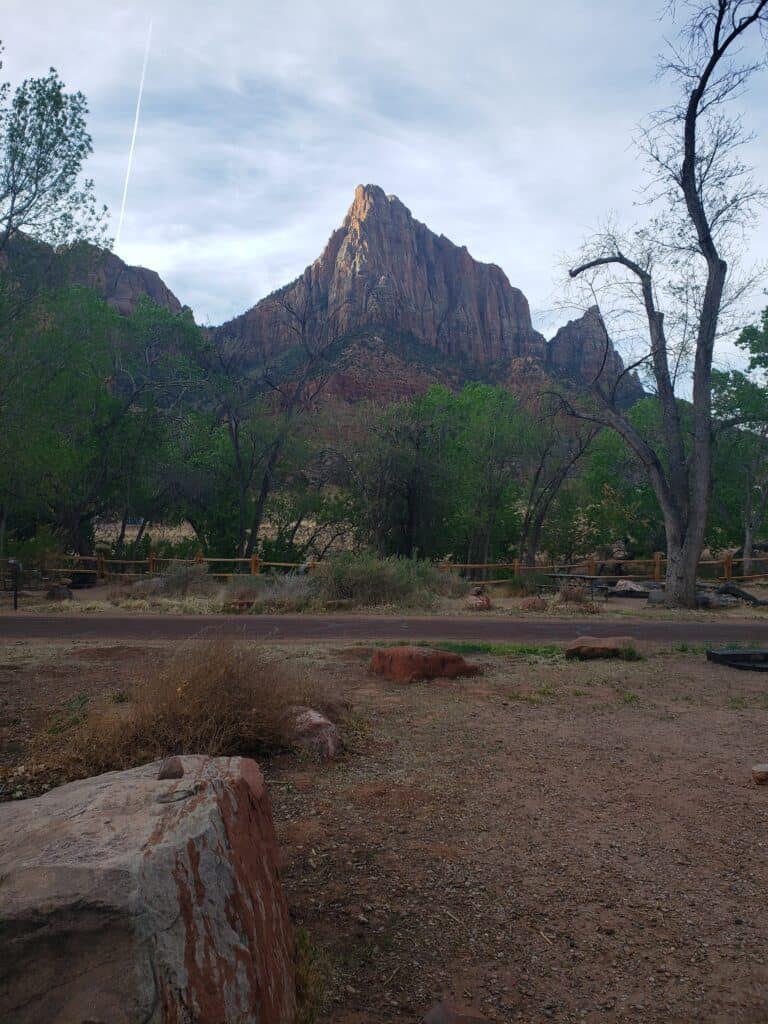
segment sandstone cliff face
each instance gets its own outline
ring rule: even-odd
[[[380,326],[409,334],[450,357],[484,365],[529,355],[544,360],[546,340],[533,329],[527,301],[521,291],[512,287],[500,267],[476,262],[467,252],[414,219],[408,209],[397,198],[372,185],[359,186],[343,224],[331,237],[322,255],[295,282],[218,329],[222,333],[252,343],[256,349],[271,355],[295,344],[296,336],[281,302],[298,311],[311,311],[310,334],[319,340],[345,335],[360,329]]]
[[[622,358],[615,350],[597,306],[592,306],[580,318],[570,321],[561,328],[547,346],[545,366],[549,373],[555,378],[586,384],[596,382],[609,394],[618,380],[617,393],[622,404],[629,404],[643,396],[643,390],[636,372],[624,374],[624,364]]]

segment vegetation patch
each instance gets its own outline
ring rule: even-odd
[[[552,644],[531,644],[497,643],[476,641],[447,641],[445,642],[429,642],[425,645],[460,654],[485,654],[501,657],[531,657],[554,660],[563,657],[563,651],[559,646]]]
[[[265,654],[262,648],[223,638],[188,642],[165,661],[155,664],[127,690],[122,701],[98,707],[89,704],[86,694],[71,698],[49,726],[34,742],[35,759],[64,780],[130,767],[176,754],[197,753],[220,756],[263,754],[290,745],[285,724],[286,712],[294,706],[310,706],[320,711],[330,711],[338,706],[329,690],[313,676],[300,675]]]

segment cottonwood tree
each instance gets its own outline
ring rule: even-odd
[[[79,92],[68,93],[54,68],[45,77],[27,79],[13,91],[7,82],[0,84],[0,253],[4,253],[22,232],[29,237],[55,246],[81,239],[102,241],[106,208],[99,208],[95,199],[93,181],[82,178],[83,165],[92,151],[92,142],[86,123],[88,108],[85,96]]]
[[[590,386],[594,405],[586,411],[571,403],[571,412],[614,428],[636,453],[654,489],[663,514],[667,550],[666,592],[669,603],[692,605],[695,601],[696,570],[706,531],[712,480],[713,427],[712,404],[712,370],[714,346],[742,289],[733,271],[734,257],[757,203],[766,198],[740,156],[740,148],[749,138],[731,104],[745,91],[754,73],[765,65],[765,46],[768,35],[768,0],[692,0],[669,8],[674,17],[677,7],[686,15],[677,44],[663,63],[662,71],[674,78],[680,90],[679,101],[650,117],[638,140],[651,165],[648,200],[662,210],[644,229],[623,235],[612,230],[596,235],[569,274],[607,307],[614,296],[637,303],[643,318],[646,347],[641,360],[655,386],[663,422],[663,444],[653,444],[636,429],[616,398],[616,390],[599,374]],[[686,435],[675,390],[677,375],[686,364],[692,368],[692,423],[690,439]]]

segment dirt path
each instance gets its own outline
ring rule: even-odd
[[[644,663],[575,665],[508,659],[485,660],[485,676],[473,681],[398,686],[366,677],[363,651],[359,671],[339,674],[356,706],[372,723],[348,761],[324,772],[294,766],[271,778],[275,813],[286,858],[284,877],[293,914],[323,951],[332,975],[322,1024],[415,1024],[435,999],[448,994],[499,1022],[582,1024],[764,1024],[768,1017],[768,917],[765,913],[768,867],[765,857],[768,791],[751,785],[748,765],[765,748],[768,702],[760,675],[727,670],[666,650]]]
[[[657,621],[591,617],[558,619],[464,616],[312,616],[306,615],[212,616],[65,614],[41,615],[20,612],[0,615],[0,639],[160,641],[201,637],[211,633],[225,633],[262,641],[304,641],[392,640],[406,643],[439,639],[523,642],[566,641],[584,634],[603,636],[630,634],[641,641],[661,643],[684,642],[695,644],[713,644],[734,642],[768,644],[768,623],[724,621]]]

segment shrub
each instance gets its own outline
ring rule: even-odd
[[[116,769],[122,769],[176,754],[202,753],[212,756],[253,755],[288,745],[283,725],[286,712],[291,706],[308,705],[326,713],[339,706],[323,685],[291,672],[280,662],[268,656],[262,648],[223,638],[190,642],[166,660],[154,665],[127,690],[125,701],[98,709],[91,708],[69,728],[53,733],[47,732],[36,738],[37,758],[71,779]]]
[[[181,563],[170,566],[160,577],[160,585],[156,593],[169,597],[185,597],[192,593],[199,594],[210,593],[213,583],[208,574],[206,563],[197,563],[187,564]]]
[[[584,605],[590,602],[585,589],[581,587],[569,584],[565,584],[561,588],[558,594],[558,601],[561,603],[566,603]]]
[[[381,559],[371,554],[345,552],[320,563],[311,578],[311,586],[323,601],[350,601],[362,606],[395,605],[418,608],[430,608],[438,594],[449,593],[456,584],[449,573],[443,573],[431,562],[391,557]],[[462,582],[462,593],[467,586]]]
[[[225,593],[223,599],[225,606],[231,602],[243,600],[252,602],[251,610],[255,613],[299,612],[309,608],[315,599],[314,591],[308,576],[294,573],[274,574],[250,577],[247,581],[232,583]]]

